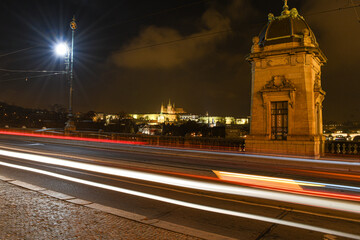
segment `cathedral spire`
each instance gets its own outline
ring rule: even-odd
[[[164,106],[162,101],[161,106],[160,114],[162,114],[164,111]]]

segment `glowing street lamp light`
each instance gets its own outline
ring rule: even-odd
[[[56,45],[55,48],[55,53],[60,56],[68,57],[70,49],[69,48],[67,44],[65,43],[60,43]]]
[[[74,34],[75,30],[77,27],[77,25],[75,21],[75,16],[70,23],[70,27],[72,30],[72,36],[70,49],[66,43],[59,43],[55,48],[55,53],[60,56],[65,56],[66,73],[69,79],[69,105],[68,116],[68,120],[66,123],[65,129],[65,133],[69,133],[76,130],[75,124],[73,119],[72,108],[73,83],[73,62],[74,38]]]

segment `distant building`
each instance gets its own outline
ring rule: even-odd
[[[169,102],[167,106],[164,106],[162,103],[160,109],[160,113],[139,114],[129,114],[132,118],[140,121],[144,121],[147,122],[152,125],[162,123],[169,123],[178,122],[181,114],[186,114],[186,113],[183,108],[176,108],[174,102],[172,105],[170,99]]]
[[[95,113],[93,117],[93,122],[100,122],[105,120],[105,118],[106,114],[101,112],[97,113]]]
[[[148,135],[161,135],[162,131],[162,130],[161,126],[157,125],[146,125],[139,127],[139,133],[145,134]]]
[[[175,107],[175,103],[171,104],[171,102],[169,98],[169,102],[167,106],[165,107],[162,103],[161,106],[160,114],[184,114],[186,113],[183,108],[177,108]]]
[[[152,125],[156,125],[164,123],[176,123],[190,121],[206,124],[210,127],[213,127],[221,125],[241,125],[248,124],[249,120],[248,118],[236,118],[231,116],[227,117],[204,115],[191,114],[187,113],[183,108],[179,108],[175,107],[175,103],[173,103],[169,100],[168,105],[161,104],[160,113],[133,114],[128,114],[129,117],[135,120],[139,124]],[[120,119],[120,115],[115,114],[95,113],[93,120],[94,122],[105,121],[106,126],[112,122],[112,121]],[[143,132],[150,132],[147,127],[143,128]]]
[[[179,116],[179,120],[182,121],[193,121],[198,122],[199,120],[199,115],[191,114],[182,114],[180,115]]]
[[[198,122],[207,124],[211,127],[217,126],[220,125],[242,125],[250,123],[248,118],[237,118],[229,116],[227,117],[218,116],[204,115],[206,116],[201,116],[198,118]]]

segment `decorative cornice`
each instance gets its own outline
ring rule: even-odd
[[[309,54],[313,54],[319,58],[321,62],[325,64],[327,62],[327,58],[326,57],[319,47],[310,47],[303,46],[299,47],[283,49],[270,50],[268,51],[264,50],[260,52],[255,52],[251,53],[246,56],[246,60],[250,62],[257,58],[265,58],[269,56],[272,56],[286,54],[291,54],[289,55],[295,54],[299,52],[305,52]]]

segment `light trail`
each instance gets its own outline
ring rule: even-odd
[[[11,132],[6,131],[0,131],[0,134],[7,135],[21,136],[36,137],[42,138],[59,139],[66,140],[85,141],[91,142],[110,143],[126,144],[135,145],[140,145],[147,144],[144,142],[133,141],[119,140],[101,139],[89,138],[81,137],[77,137],[53,135],[44,135],[32,133]]]
[[[168,176],[157,174],[117,168],[78,162],[51,157],[41,156],[33,154],[15,152],[4,150],[0,150],[0,155],[15,158],[24,159],[36,162],[44,163],[52,165],[62,166],[87,171],[135,179],[186,188],[221,193],[265,199],[294,203],[305,205],[331,209],[355,213],[360,213],[360,204],[349,202],[300,195],[281,192],[277,192],[266,190],[231,185],[227,185],[223,183],[213,183],[196,180],[184,179],[177,177]]]
[[[173,147],[173,148],[157,146],[152,146],[145,142],[130,141],[122,140],[97,139],[93,138],[77,137],[66,136],[50,135],[44,135],[32,133],[27,133],[4,131],[0,131],[0,134],[7,135],[26,136],[44,138],[48,138],[69,140],[73,140],[93,142],[113,143],[134,145],[134,147],[149,149],[160,150],[166,149],[177,152],[201,153],[205,153],[213,155],[224,156],[242,156],[252,158],[273,159],[285,161],[301,162],[308,163],[318,163],[335,165],[352,166],[360,167],[360,162],[348,161],[329,160],[323,159],[324,160],[318,159],[309,158],[289,157],[285,156],[265,155],[250,154],[237,152],[222,152],[191,149]]]
[[[310,163],[322,163],[336,165],[360,166],[360,162],[343,161],[331,160],[326,160],[307,158],[289,157],[269,155],[260,155],[252,154],[240,153],[222,152],[210,151],[200,150],[190,149],[168,148],[164,148],[174,151],[182,152],[201,153],[205,153],[213,155],[234,156],[238,156],[236,157],[243,156],[252,158],[273,159],[274,159],[286,161],[303,162]],[[160,149],[165,149],[160,147],[146,146],[141,146],[144,148],[155,149],[159,150]]]
[[[289,168],[285,168],[283,169],[288,170],[296,172],[307,173],[319,175],[331,176],[333,178],[350,180],[355,181],[360,181],[360,175],[348,174],[332,172],[326,172],[311,170],[297,169]]]
[[[281,156],[271,155],[262,155],[252,154],[241,152],[225,152],[213,150],[203,150],[185,148],[177,147],[165,147],[159,146],[143,145],[139,144],[141,145],[135,147],[141,148],[157,150],[170,150],[176,152],[184,152],[202,154],[207,153],[205,154],[220,156],[225,156],[244,157],[264,159],[273,159],[285,161],[301,162],[308,163],[318,163],[335,165],[354,166],[360,167],[360,162],[356,161],[346,161],[345,159],[341,161],[328,159],[320,159],[296,157]]]
[[[155,186],[154,188],[170,191],[204,197],[237,203],[246,204],[250,205],[270,208],[283,210],[284,211],[288,211],[302,213],[309,215],[319,216],[323,217],[343,220],[347,221],[360,222],[360,219],[354,219],[328,215],[291,208],[281,207],[282,206],[269,205],[251,202],[242,200],[238,200],[227,198],[214,196],[207,194],[201,193],[197,193],[171,188],[169,187]],[[146,169],[146,171],[154,172],[159,174],[174,175],[182,177],[190,178],[194,178],[206,180],[217,181],[221,181],[219,178],[202,176],[198,175],[183,173],[160,170]],[[85,160],[94,162],[99,163],[113,163],[109,162],[97,159],[98,158],[81,157],[70,155],[58,154],[50,152],[43,152],[42,155],[46,154],[51,156],[72,158],[74,159]],[[120,181],[132,184],[136,183],[138,185],[149,187],[154,187],[151,183],[142,183],[136,182],[129,180],[122,180]],[[33,153],[39,154],[39,151],[35,151],[27,149],[21,149],[22,152]],[[13,150],[17,151],[17,148],[9,147],[0,145],[0,148],[4,148],[9,150]],[[119,179],[112,177],[105,177],[108,179],[119,181]],[[135,168],[134,170],[144,171],[144,169]],[[88,175],[93,176],[98,176],[95,174],[88,173]]]
[[[228,215],[261,221],[266,222],[278,224],[291,227],[299,228],[312,231],[320,232],[353,239],[360,239],[360,235],[353,234],[315,226],[299,223],[273,218],[252,214],[224,209],[207,206],[178,200],[146,193],[113,186],[90,181],[72,177],[47,171],[13,164],[0,161],[0,165],[8,167],[37,173],[73,182],[95,187],[118,192],[154,200],[168,203],[186,207],[205,211]]]
[[[290,188],[294,188],[299,190],[303,190],[302,186],[325,188],[330,188],[346,190],[360,192],[360,188],[351,186],[333,184],[303,181],[292,179],[280,178],[263,176],[246,174],[221,171],[217,171],[213,170],[214,173],[221,179],[236,182],[244,183],[248,182],[253,183],[262,183],[258,185],[273,186],[277,184],[276,186],[286,186]],[[360,195],[359,198],[360,201]]]

